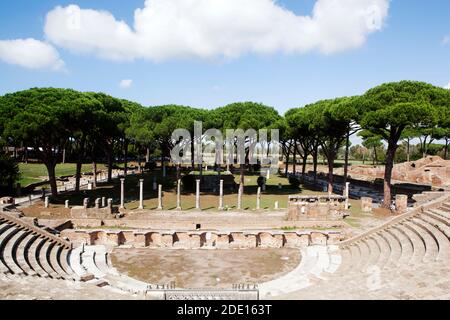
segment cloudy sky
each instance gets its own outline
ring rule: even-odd
[[[111,0],[73,1],[57,0],[39,1],[17,0],[0,2],[0,94],[35,87],[47,86],[72,88],[84,91],[101,91],[147,105],[178,104],[211,108],[238,101],[255,101],[274,106],[281,112],[324,98],[360,94],[371,87],[386,82],[406,79],[426,81],[436,85],[450,87],[450,0],[217,0]]]

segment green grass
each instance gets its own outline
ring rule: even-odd
[[[26,186],[32,183],[36,183],[42,181],[48,180],[48,175],[47,170],[44,164],[28,164],[20,163],[19,168],[21,176],[19,182],[22,186]],[[73,175],[76,173],[76,164],[68,163],[64,164],[58,164],[56,167],[56,173],[57,177]],[[82,164],[82,172],[92,172],[92,164]],[[101,164],[97,164],[97,169],[100,170],[105,169],[105,166]]]

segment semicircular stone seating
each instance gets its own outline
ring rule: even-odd
[[[435,209],[418,210],[411,214],[405,214],[403,219],[395,219],[379,228],[375,228],[355,238],[344,241],[332,250],[321,249],[326,256],[340,255],[340,265],[332,271],[323,269],[321,273],[310,273],[302,275],[302,285],[295,287],[289,284],[294,282],[284,281],[285,288],[275,292],[287,298],[353,298],[357,297],[394,298],[401,297],[402,290],[407,291],[410,287],[412,292],[417,292],[417,296],[411,293],[411,298],[449,298],[450,288],[442,274],[450,271],[450,204],[448,200]],[[269,296],[276,291],[272,285],[272,292],[264,291],[262,296]],[[380,282],[374,281],[374,275],[379,276]],[[383,292],[383,295],[376,296],[376,292]],[[276,285],[280,285],[283,281],[279,281]],[[262,289],[266,289],[265,283]]]
[[[68,258],[70,256],[71,246],[68,242],[35,226],[24,222],[19,218],[0,212],[0,273],[11,278],[29,276],[56,279],[77,280],[72,270],[69,265]]]

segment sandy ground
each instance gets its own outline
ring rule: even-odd
[[[114,249],[112,257],[112,263],[120,272],[137,279],[154,284],[168,284],[174,281],[177,288],[200,288],[231,289],[234,284],[249,284],[262,283],[279,277],[293,270],[300,262],[301,258],[299,250],[291,249],[262,249],[240,250],[169,250],[147,249],[123,249]]]

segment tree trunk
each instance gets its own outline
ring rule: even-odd
[[[138,159],[138,169],[139,173],[142,173],[142,167],[141,160],[141,156],[140,151],[142,150],[138,150],[138,157],[137,155]]]
[[[396,144],[397,143],[389,142],[386,157],[386,162],[384,180],[384,199],[383,208],[389,209],[391,204],[392,196],[392,185],[391,187],[392,172],[394,164],[394,159],[396,151],[398,147]]]
[[[410,140],[408,137],[407,142],[407,162],[410,162]]]
[[[328,193],[331,195],[333,192],[334,172],[334,162],[335,158],[334,154],[330,154],[327,158],[328,164],[328,171],[329,169],[328,178]]]
[[[345,155],[344,168],[344,185],[345,187],[348,177],[348,169],[349,157],[350,139],[350,132],[347,132],[346,141]]]
[[[58,195],[57,185],[56,180],[56,175],[55,171],[56,163],[52,162],[45,162],[45,166],[46,166],[48,172],[50,185],[51,189],[51,193],[53,197],[57,197]]]
[[[376,147],[374,147],[374,157],[375,163],[377,166],[379,162],[378,161],[378,157]]]
[[[150,148],[147,147],[146,150],[146,162],[147,164],[150,160]]]
[[[290,152],[289,150],[286,156],[285,170],[285,174],[286,176],[288,175],[289,167],[289,162]]]
[[[78,192],[80,191],[80,186],[81,172],[82,166],[81,157],[79,157],[77,161],[76,168],[76,176],[75,187],[75,191]]]
[[[80,190],[80,181],[81,177],[82,163],[84,156],[84,152],[86,140],[85,135],[83,135],[80,141],[80,146],[78,151],[78,155],[76,167],[76,177],[75,188],[75,192],[79,192]]]
[[[62,163],[65,164],[66,162],[66,150],[64,147],[62,157]]]
[[[108,183],[111,183],[112,181],[113,157],[112,147],[110,146],[109,146],[107,151],[108,167]]]
[[[317,145],[314,149],[313,154],[313,168],[314,184],[316,184],[317,180],[317,176],[318,158],[318,147]]]
[[[94,158],[93,165],[93,185],[94,189],[97,188],[97,164]]]
[[[240,184],[239,186],[242,197],[243,198],[244,187],[245,183],[245,164],[241,163],[240,166]],[[242,203],[241,204],[242,206]]]
[[[195,144],[194,137],[191,141],[191,161],[192,171],[196,170],[195,169]]]
[[[447,160],[448,160],[448,152],[450,139],[445,139],[446,143],[445,144],[444,159]]]
[[[128,166],[128,142],[129,141],[125,140],[124,145],[124,174],[125,178],[127,176]]]
[[[302,176],[303,178],[306,173],[307,160],[308,156],[307,155],[303,158],[302,169]]]
[[[293,155],[293,173],[295,176],[296,172],[296,167],[297,151],[297,144],[295,140],[294,143],[293,150],[294,148]]]

